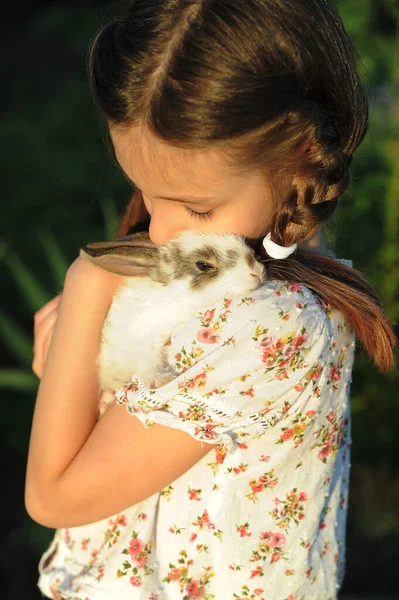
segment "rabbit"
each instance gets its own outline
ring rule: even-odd
[[[94,242],[79,250],[81,257],[110,272],[127,276],[127,282],[118,288],[114,295],[102,329],[100,352],[96,360],[101,388],[104,392],[100,404],[100,416],[104,413],[110,402],[114,401],[114,392],[136,375],[146,386],[156,388],[169,382],[178,375],[168,364],[168,345],[172,331],[193,316],[202,308],[209,306],[226,295],[239,294],[256,289],[266,281],[265,267],[255,256],[254,251],[245,242],[242,235],[206,233],[193,230],[185,230],[177,237],[161,246],[152,243],[147,232],[138,233],[107,242]]]

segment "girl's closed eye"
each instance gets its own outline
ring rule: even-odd
[[[201,213],[194,211],[190,208],[185,206],[185,210],[192,216],[201,220],[208,220],[212,217],[213,213],[213,211],[211,210]]]

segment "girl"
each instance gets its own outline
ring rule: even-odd
[[[353,45],[331,0],[134,0],[124,15],[103,26],[89,48],[89,79],[94,98],[105,119],[119,165],[135,187],[117,236],[148,227],[151,241],[162,245],[186,229],[243,234],[265,262],[269,281],[245,298],[229,294],[172,332],[170,357],[177,377],[159,389],[149,389],[134,375],[115,395],[115,402],[99,420],[97,414],[100,393],[95,366],[102,326],[114,293],[124,280],[78,259],[69,267],[63,293],[35,314],[35,372],[41,377],[32,426],[26,477],[25,505],[32,519],[58,531],[39,564],[39,587],[44,597],[73,600],[175,600],[179,598],[293,600],[335,600],[343,579],[350,443],[349,393],[356,335],[382,372],[393,368],[394,335],[372,286],[343,260],[305,248],[335,209],[348,184],[348,171],[354,152],[366,133],[368,118],[367,98],[356,70]]]

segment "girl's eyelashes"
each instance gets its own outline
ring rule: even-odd
[[[189,213],[189,215],[200,220],[205,221],[211,219],[212,215],[213,215],[213,211],[211,210],[201,213],[199,213],[184,205],[184,209]],[[133,187],[141,192],[142,196],[144,196],[144,195],[138,187],[130,180],[129,181]]]
[[[199,219],[200,220],[207,220],[211,219],[213,212],[212,210],[206,212],[200,213],[194,211],[190,208],[185,206],[185,210],[192,216]]]

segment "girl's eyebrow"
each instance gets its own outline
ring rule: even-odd
[[[207,201],[216,199],[213,197],[198,197],[194,198],[192,197],[178,198],[174,198],[162,196],[158,196],[157,199],[164,199],[173,201],[184,202],[197,203],[201,203]]]
[[[155,198],[159,199],[163,199],[180,202],[199,203],[205,202],[206,201],[213,200],[217,199],[213,196],[203,197],[193,197],[187,196],[183,198],[170,197],[164,196],[155,196]],[[124,171],[122,169],[122,171],[127,179],[135,188],[140,189]]]

